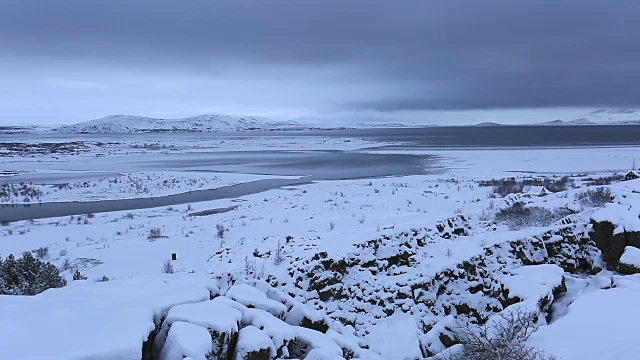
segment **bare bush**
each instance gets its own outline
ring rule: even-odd
[[[161,272],[167,274],[172,274],[174,273],[174,269],[172,264],[170,260],[165,260],[161,269]]]
[[[255,260],[256,259],[250,259],[247,257],[245,257],[244,262],[245,273],[248,275],[250,275],[256,272],[257,268],[257,264]]]
[[[284,253],[281,246],[280,241],[278,241],[276,249],[274,254],[274,258],[273,260],[275,265],[279,265],[280,264],[285,260]]]
[[[38,259],[43,259],[49,256],[49,248],[47,247],[40,247],[37,249],[33,251]]]
[[[538,322],[539,312],[518,309],[502,311],[498,318],[483,326],[466,325],[458,328],[457,338],[463,346],[463,350],[459,353],[440,357],[441,360],[494,360],[498,359],[521,360],[558,360],[556,356],[547,354],[542,350],[525,344],[531,335],[537,331],[539,327]]]
[[[555,209],[552,211],[546,208],[533,206],[529,208],[520,202],[517,202],[506,208],[501,209],[495,214],[494,219],[499,222],[505,222],[511,229],[516,230],[531,226],[547,226],[571,213],[565,209]]]
[[[595,178],[591,177],[582,179],[586,186],[596,186],[609,185],[616,182],[622,181],[624,178],[624,176],[616,173],[610,176],[601,177]]]
[[[579,199],[580,203],[586,206],[598,207],[603,206],[607,203],[611,201],[612,196],[610,190],[604,187],[600,187],[593,190],[588,190],[581,192],[576,195],[576,199]]]
[[[71,262],[69,258],[65,258],[62,265],[60,269],[63,271],[69,270],[73,267],[72,266]]]
[[[447,249],[445,255],[447,258],[451,258],[453,254],[453,250],[452,252],[451,248],[447,247]]]
[[[217,237],[221,239],[224,237],[224,234],[226,230],[223,224],[217,224],[216,227],[217,233]]]

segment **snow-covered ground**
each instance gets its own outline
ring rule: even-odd
[[[25,195],[18,184],[7,192],[6,196],[0,196],[0,204],[18,204],[33,203],[90,201],[145,198],[158,197],[199,190],[213,189],[261,179],[283,178],[279,176],[229,173],[189,172],[170,172],[145,172],[123,173],[112,176],[99,178],[91,180],[54,185],[40,185],[36,184],[28,185],[27,188],[32,190],[35,196]]]
[[[45,259],[58,266],[71,285],[32,297],[0,295],[0,336],[0,352],[16,359],[42,358],[55,352],[61,360],[92,356],[103,359],[140,358],[141,345],[154,328],[166,339],[154,351],[159,358],[179,358],[217,351],[201,341],[205,331],[223,323],[231,326],[216,331],[240,333],[237,348],[242,354],[260,348],[273,356],[287,338],[296,338],[308,345],[302,357],[324,359],[347,357],[399,359],[420,359],[448,347],[444,336],[458,321],[473,322],[475,309],[503,309],[515,302],[532,306],[550,300],[543,308],[551,314],[528,342],[566,359],[636,359],[629,336],[640,318],[630,309],[639,298],[640,279],[633,275],[623,276],[605,270],[597,275],[567,271],[572,266],[554,257],[550,248],[570,248],[567,238],[584,236],[595,206],[580,199],[584,191],[599,188],[589,179],[613,175],[629,167],[640,148],[604,148],[405,151],[435,155],[444,167],[436,174],[324,181],[280,188],[240,197],[157,208],[13,222],[0,226],[0,254],[4,256],[47,247]],[[160,196],[270,177],[266,175],[172,171],[133,171],[69,184],[61,189],[32,185],[41,191],[40,201],[75,201]],[[274,148],[324,150],[334,147],[352,151],[373,145],[365,141],[315,138],[311,141],[255,138],[243,145],[243,139],[193,144],[164,144],[106,151],[98,148],[82,154],[39,159],[76,166],[87,159],[124,158],[127,152],[148,151],[157,154],[208,149],[266,151]],[[571,174],[572,186],[542,198],[515,193],[502,197],[480,181],[514,176],[519,181],[541,176],[556,179]],[[517,202],[560,215],[554,221],[515,228],[493,218],[495,214]],[[475,272],[467,268],[454,285],[441,277],[475,263],[485,263],[491,277],[483,284],[509,290],[504,304],[480,292],[467,291],[483,283],[462,277]],[[54,168],[26,157],[11,157],[6,170],[39,173]],[[627,196],[615,206],[624,207],[640,187],[639,180],[606,185],[615,196]],[[300,314],[329,324],[323,331],[308,330]],[[208,309],[226,309],[227,313],[202,322],[194,320]],[[529,264],[507,250],[521,246],[533,246],[522,251]],[[189,214],[224,208],[233,210],[201,217]],[[174,274],[161,273],[173,253],[178,258],[171,262]],[[76,270],[88,277],[86,281],[71,281]],[[480,310],[477,319],[493,314],[493,310]],[[566,283],[567,291],[563,298],[555,292]],[[187,304],[211,301],[196,308]],[[602,303],[621,303],[612,309]],[[46,337],[41,347],[31,346]],[[256,313],[252,307],[272,315]],[[227,321],[230,313],[239,318]],[[48,329],[43,321],[56,325]]]

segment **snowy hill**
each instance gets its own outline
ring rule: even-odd
[[[282,131],[295,130],[326,129],[318,127],[302,125],[294,121],[275,121],[265,118],[248,116],[244,117],[236,117],[220,114],[213,114],[177,119],[161,119],[129,115],[111,115],[103,118],[57,128],[53,131],[63,133],[131,133],[154,132],[205,132],[228,131],[271,131],[278,130]]]
[[[568,121],[564,121],[560,119],[554,120],[552,121],[535,124],[535,125],[546,126],[561,126],[582,125],[595,125],[599,124],[591,120],[585,118],[581,118],[581,119],[570,120]]]
[[[472,126],[483,127],[489,127],[498,126],[502,126],[504,125],[499,123],[493,122],[483,122],[479,123]]]

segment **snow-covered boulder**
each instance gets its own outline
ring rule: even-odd
[[[524,301],[537,305],[539,311],[547,313],[553,300],[561,293],[566,292],[567,288],[565,284],[563,269],[556,265],[550,264],[524,266],[511,270],[511,274],[504,276],[501,280],[504,289],[508,303],[518,303]]]
[[[636,194],[623,195],[615,198],[616,203],[611,203],[593,213],[591,217],[592,230],[589,235],[602,252],[602,256],[609,270],[617,270],[619,260],[627,246],[640,247],[640,206],[637,205],[640,200],[640,195]]]
[[[192,304],[179,305],[171,308],[154,343],[154,353],[159,354],[164,347],[166,343],[167,336],[174,322],[179,321],[192,323],[206,328],[210,334],[210,338],[212,343],[212,355],[219,357],[226,358],[233,353],[237,341],[242,313],[229,305],[214,299]]]
[[[633,274],[640,273],[640,249],[632,246],[626,246],[624,252],[620,259],[618,267],[618,271],[619,273],[628,275]]]
[[[289,346],[296,340],[296,333],[295,329],[266,311],[259,309],[248,309],[243,312],[243,316],[242,321],[243,325],[253,326],[262,330],[262,332],[270,338],[275,348],[275,353],[278,357],[287,356],[289,355]]]
[[[326,332],[329,328],[324,316],[319,312],[301,303],[300,303],[293,306],[287,313],[285,321],[289,324],[304,327],[322,332]]]
[[[186,357],[190,357],[196,360],[207,360],[212,354],[212,344],[210,332],[205,328],[188,322],[176,321],[172,325],[159,358],[161,360],[182,360]]]
[[[382,320],[371,328],[370,333],[367,338],[370,342],[373,349],[379,351],[385,359],[394,360],[402,360],[421,359],[423,358],[418,337],[419,331],[415,320],[409,315],[401,313],[397,313],[386,319]]]
[[[247,326],[240,330],[236,353],[236,360],[267,360],[272,359],[275,354],[275,347],[269,336],[254,326]]]
[[[287,307],[283,304],[277,301],[268,298],[265,293],[247,284],[239,284],[231,287],[227,292],[225,296],[243,305],[264,310],[279,318],[284,318],[287,310]]]

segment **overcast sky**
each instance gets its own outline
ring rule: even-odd
[[[638,1],[619,0],[614,2],[586,0],[484,1],[366,1],[326,0],[319,1],[113,0],[0,0],[0,123],[71,123],[114,114],[131,114],[161,117],[179,117],[210,113],[263,115],[280,119],[303,116],[333,119],[413,120],[426,123],[471,122],[498,120],[516,121],[533,113],[549,120],[583,109],[639,107],[640,103],[640,26]]]

